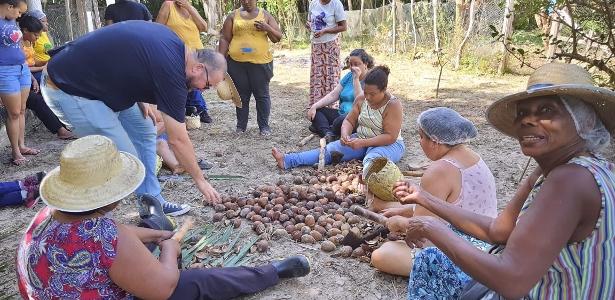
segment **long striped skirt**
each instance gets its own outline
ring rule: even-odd
[[[311,63],[310,82],[309,105],[310,106],[332,91],[339,82],[341,69],[340,60],[340,45],[339,38],[329,42],[313,44],[311,46]],[[338,105],[338,101],[335,101],[333,108]]]

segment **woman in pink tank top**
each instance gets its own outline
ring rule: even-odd
[[[477,135],[476,129],[470,121],[451,109],[443,107],[437,107],[425,111],[420,114],[417,120],[419,128],[420,144],[424,153],[432,162],[421,177],[421,185],[427,192],[456,206],[482,215],[493,217],[497,215],[497,204],[495,180],[490,170],[480,156],[468,147],[465,143]],[[381,271],[392,274],[406,276],[410,274],[413,263],[413,253],[404,241],[386,242],[372,254],[371,261],[372,265]],[[388,225],[392,232],[397,225],[407,223],[407,218],[414,216],[435,216],[432,212],[418,205],[402,205],[397,202],[385,202],[375,198],[371,208],[382,211],[389,218]],[[459,233],[465,238],[474,242],[477,247],[488,248],[488,244]]]

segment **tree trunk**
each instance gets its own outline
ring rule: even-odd
[[[359,25],[359,29],[361,36],[361,47],[364,47],[364,37],[365,35],[363,31],[363,25],[364,19],[363,21],[364,12],[364,8],[365,0],[361,0],[360,7],[360,16]]]
[[[348,5],[348,10],[351,11],[353,10],[352,1],[353,0],[349,0],[347,1]]]
[[[416,25],[414,17],[414,11],[415,1],[413,0],[411,0],[410,5],[410,15],[413,33],[413,40],[414,38],[413,45],[413,50],[412,58],[413,60],[416,56],[417,44],[417,34]]]
[[[72,14],[70,6],[70,2],[69,0],[65,0],[65,7],[66,25],[68,30],[70,40],[74,40],[74,35],[72,23]]]
[[[396,0],[392,0],[391,4],[392,18],[392,33],[393,53],[397,53],[397,16],[396,9],[397,5]]]
[[[440,51],[440,42],[438,32],[438,25],[437,27],[438,20],[438,16],[439,0],[432,0],[433,21],[433,27],[434,43],[435,51],[438,52]]]
[[[503,43],[502,45],[503,49],[502,58],[499,65],[498,70],[498,74],[502,75],[507,67],[509,55],[508,48],[509,41],[513,31],[514,11],[513,12],[514,6],[514,0],[506,0],[503,24],[502,30],[503,38]]]
[[[94,24],[94,28],[97,29],[102,27],[102,23],[98,6],[98,2],[97,0],[93,0],[91,1],[93,14]]]
[[[77,18],[78,22],[77,27],[76,37],[81,36],[88,32],[88,28],[87,15],[85,5],[85,1],[81,0],[69,0],[74,2],[77,14]]]
[[[218,14],[218,7],[217,9],[218,2],[216,1],[211,1],[201,0],[203,6],[203,10],[206,17],[206,19],[208,23],[208,32],[211,33],[217,32],[217,31],[216,27],[220,18]]]
[[[548,38],[548,47],[546,55],[547,62],[551,62],[554,58],[555,53],[557,49],[557,45],[556,42],[558,39],[559,34],[561,27],[561,21],[558,16],[552,16],[550,30]]]
[[[456,43],[457,43],[462,40],[463,28],[464,23],[465,5],[465,1],[463,0],[456,0],[455,13],[454,39],[452,40]]]
[[[475,6],[476,0],[471,0],[470,4],[469,19],[468,29],[467,30],[464,37],[459,46],[456,54],[454,68],[456,70],[460,67],[460,62],[463,50],[473,30],[475,19]]]
[[[27,3],[28,11],[37,10],[43,11],[42,6],[41,0],[28,0],[26,1]]]

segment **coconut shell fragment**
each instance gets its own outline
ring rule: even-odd
[[[326,240],[321,243],[321,250],[325,252],[330,252],[335,250],[336,249],[336,245],[330,241]]]

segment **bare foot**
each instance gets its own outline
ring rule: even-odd
[[[57,136],[58,138],[64,140],[74,139],[75,137],[72,132],[63,127],[61,127],[58,129]]]
[[[13,154],[13,158],[11,162],[16,166],[19,166],[26,163],[27,161],[27,160],[23,155],[22,157],[21,153],[19,154]]]
[[[284,154],[274,147],[273,149],[272,147],[272,156],[276,159],[278,167],[279,168],[283,170],[284,168],[285,170],[284,161]]]

